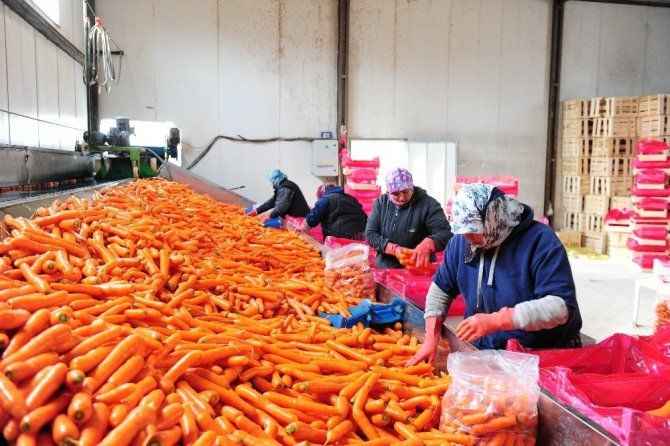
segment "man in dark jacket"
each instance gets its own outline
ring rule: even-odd
[[[412,176],[407,170],[398,168],[390,172],[386,178],[388,192],[376,200],[366,226],[366,239],[377,251],[376,266],[384,268],[401,268],[396,255],[401,247],[414,249],[413,258],[417,266],[426,266],[435,252],[443,250],[452,235],[450,227],[442,208],[436,200],[428,195],[424,189],[414,186]]]
[[[321,224],[324,237],[330,236],[358,240],[363,240],[367,217],[360,203],[353,197],[345,193],[342,188],[333,184],[325,184],[320,186],[317,191],[317,195],[318,199],[314,206],[307,215],[303,229],[304,230]]]
[[[269,217],[271,219],[288,215],[295,217],[305,217],[309,211],[309,207],[298,185],[288,179],[284,173],[277,169],[274,169],[269,178],[272,183],[274,190],[273,196],[268,200],[254,209],[248,212],[247,215],[254,216],[261,214],[271,209],[273,209]]]

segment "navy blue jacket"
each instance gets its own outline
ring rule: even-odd
[[[306,217],[306,222],[311,228],[321,224],[324,236],[331,236],[351,239],[362,240],[366,225],[367,217],[360,203],[353,197],[345,193],[342,187],[336,186],[326,188],[326,193],[317,201]]]
[[[281,183],[273,187],[274,191],[273,196],[268,200],[256,208],[257,213],[260,214],[273,208],[269,218],[283,217],[287,215],[295,217],[305,217],[309,211],[309,207],[298,185],[288,179],[284,179]]]
[[[532,210],[526,206],[522,221],[500,247],[494,268],[492,286],[487,285],[494,251],[483,252],[485,260],[481,288],[481,297],[478,307],[477,288],[480,258],[479,254],[469,263],[464,263],[464,257],[469,249],[469,243],[463,235],[456,235],[449,242],[443,262],[433,280],[448,296],[464,295],[466,305],[465,318],[477,313],[493,313],[505,307],[512,307],[518,303],[552,295],[564,298],[569,312],[569,318],[566,324],[547,330],[528,332],[517,330],[494,333],[478,340],[475,344],[478,348],[504,349],[509,338],[516,338],[524,346],[533,348],[572,347],[578,338],[582,323],[580,312],[577,304],[575,287],[567,254],[559,239],[548,226],[534,221]]]

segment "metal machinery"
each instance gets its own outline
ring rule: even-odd
[[[161,166],[171,158],[178,158],[178,146],[180,142],[180,132],[178,128],[171,128],[166,136],[165,146],[132,146],[129,139],[135,132],[134,128],[130,127],[130,120],[126,118],[116,118],[116,127],[111,127],[108,134],[98,131],[85,132],[83,136],[85,143],[77,147],[77,151],[94,157],[96,166],[95,176],[97,180],[111,181],[127,178],[143,178],[156,176]]]

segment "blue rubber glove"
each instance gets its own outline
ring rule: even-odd
[[[268,218],[263,224],[264,227],[269,228],[273,228],[278,229],[283,228],[284,223],[282,218],[281,217],[277,217],[275,218]]]

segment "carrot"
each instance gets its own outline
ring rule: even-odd
[[[120,366],[133,354],[136,349],[142,345],[142,338],[137,335],[130,335],[114,347],[114,348],[109,354],[96,368],[91,377],[92,379],[90,390],[94,391],[108,379],[114,372]]]
[[[80,434],[79,430],[72,420],[67,416],[63,414],[59,414],[52,422],[52,437],[55,443],[58,444],[73,442],[79,438]]]
[[[126,383],[112,389],[104,393],[98,393],[95,397],[95,401],[106,403],[106,404],[117,403],[129,396],[137,389],[137,385],[133,383]]]
[[[73,358],[70,362],[70,368],[80,370],[83,372],[87,372],[93,369],[105,359],[113,349],[113,346],[100,346],[80,356]]]
[[[36,384],[26,398],[26,405],[29,411],[33,410],[44,404],[58,389],[64,383],[67,372],[67,366],[63,363],[58,363],[47,368],[43,377]]]
[[[468,425],[473,425],[485,423],[491,417],[485,413],[481,412],[482,413],[476,413],[462,416],[459,419],[463,424]]]
[[[184,410],[179,422],[182,432],[184,444],[190,444],[195,441],[198,435],[198,428],[196,422],[196,420],[190,405],[186,404],[184,407]]]
[[[182,432],[180,426],[174,426],[169,429],[161,430],[152,437],[148,439],[147,446],[172,446],[178,444],[182,437]]]
[[[20,296],[10,299],[8,302],[13,308],[22,309],[30,311],[35,311],[42,308],[47,308],[63,306],[68,304],[70,300],[70,296],[65,291],[60,291],[48,294],[37,293]]]
[[[58,324],[43,331],[38,335],[34,337],[14,353],[3,359],[0,364],[6,365],[12,362],[20,361],[39,354],[51,351],[59,351],[63,346],[71,343],[73,336],[70,327],[64,324]],[[46,314],[47,320],[51,316],[47,310]]]
[[[33,272],[29,265],[25,264],[21,264],[19,268],[24,277],[27,282],[35,287],[39,292],[45,293],[49,291],[50,289],[48,282],[47,282],[38,275]]]
[[[300,422],[295,422],[288,425],[284,430],[297,441],[306,441],[313,443],[324,444],[327,439],[327,435],[326,431],[312,428],[310,425]]]
[[[18,286],[5,289],[0,291],[0,301],[6,301],[12,298],[34,293],[37,292],[37,289],[34,285],[28,284],[26,285]],[[10,321],[12,320],[10,317]]]
[[[118,446],[129,445],[134,437],[143,429],[155,420],[156,416],[156,410],[149,405],[139,405],[129,413],[121,423],[108,433],[99,444],[102,446]]]
[[[281,424],[289,424],[298,420],[296,415],[281,407],[271,402],[265,398],[248,384],[240,384],[235,389],[236,393],[242,398],[257,408],[266,412],[278,420]]]
[[[130,381],[140,373],[145,363],[144,356],[135,354],[130,358],[117,370],[108,378],[108,383],[114,385],[120,385]]]
[[[19,361],[9,364],[4,370],[4,374],[10,379],[15,382],[19,382],[31,377],[40,370],[57,363],[59,358],[57,353],[50,352],[48,353],[42,353],[24,361]]]
[[[124,331],[122,327],[117,326],[113,326],[105,330],[93,335],[80,343],[80,344],[71,350],[70,355],[71,357],[75,357],[84,354],[97,347],[115,339],[123,335]]]
[[[52,420],[66,408],[70,400],[71,396],[68,394],[63,394],[50,402],[31,411],[21,418],[20,427],[21,431],[27,433],[35,433]]]
[[[375,428],[370,422],[365,414],[364,409],[369,394],[373,387],[377,382],[381,375],[376,372],[371,372],[363,385],[356,394],[352,410],[352,415],[356,423],[369,440],[375,439],[379,436]]]
[[[75,394],[70,402],[67,412],[68,416],[77,423],[82,424],[88,422],[94,412],[94,407],[90,395],[80,392]]]
[[[213,446],[217,439],[217,433],[212,431],[206,431],[201,434],[198,438],[191,446]]]
[[[15,441],[21,433],[20,428],[20,422],[15,419],[10,419],[6,424],[3,429],[2,434],[3,438],[8,441]]]
[[[343,438],[354,430],[354,424],[348,420],[344,420],[331,429],[328,430],[326,436],[326,444],[331,444],[335,443]]]
[[[62,250],[58,250],[55,255],[56,267],[64,274],[69,274],[73,272],[73,267],[69,260],[66,252]]]
[[[21,433],[16,440],[16,445],[19,446],[37,446],[37,437],[35,434],[25,433]]]
[[[8,412],[15,418],[22,418],[27,412],[27,405],[23,396],[16,386],[4,375],[0,375],[0,402],[4,410]]]
[[[179,403],[173,403],[163,407],[161,410],[159,419],[157,425],[157,429],[162,430],[170,428],[179,422],[184,412],[183,406]]]
[[[170,392],[173,390],[175,381],[185,373],[188,368],[193,367],[201,361],[202,353],[198,351],[191,351],[185,355],[167,371],[160,381],[160,387],[166,392]]]
[[[502,417],[495,418],[485,423],[474,425],[471,428],[471,432],[475,435],[482,435],[496,432],[500,430],[507,429],[511,428],[517,424],[517,418],[514,416],[504,416]]]
[[[279,393],[271,391],[264,393],[264,397],[270,401],[283,407],[294,409],[302,411],[319,416],[337,416],[339,413],[335,407],[328,405],[311,401],[310,400],[293,398]]]
[[[109,417],[109,424],[113,427],[118,426],[127,416],[129,411],[127,404],[117,404],[112,407]],[[104,404],[103,402],[98,404]]]

